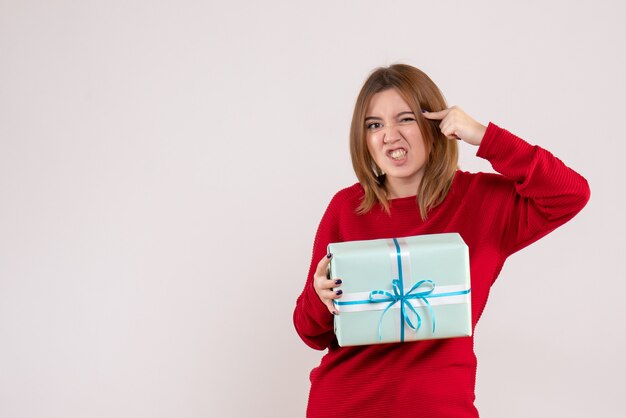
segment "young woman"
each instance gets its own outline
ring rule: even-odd
[[[492,123],[484,127],[456,106],[448,108],[439,89],[426,74],[409,65],[394,65],[373,71],[362,88],[355,105],[350,134],[350,147],[353,166],[359,182],[338,192],[331,201],[321,221],[315,238],[312,262],[304,289],[297,302],[293,317],[296,330],[305,343],[315,349],[329,351],[310,375],[311,384],[307,417],[479,417],[474,402],[476,363],[472,337],[339,348],[333,330],[333,315],[339,314],[332,301],[341,297],[341,278],[327,278],[330,255],[325,253],[328,243],[452,232],[458,232],[469,247],[472,288],[472,326],[476,325],[486,304],[490,289],[508,256],[537,240],[569,220],[584,207],[591,194],[586,180],[544,149],[530,144]],[[465,172],[457,169],[458,139],[477,147],[477,156],[488,160],[499,174]]]

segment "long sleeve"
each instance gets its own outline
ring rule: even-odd
[[[545,149],[531,145],[509,132],[490,122],[476,155],[489,161],[495,170],[505,178],[500,181],[495,174],[488,180],[492,183],[486,189],[484,198],[486,211],[480,216],[489,216],[488,221],[493,221],[493,230],[498,236],[500,247],[505,257],[521,249],[544,236],[573,217],[585,206],[590,196],[589,185],[585,179]]]
[[[339,233],[337,201],[337,195],[331,201],[323,216],[317,231],[314,243],[311,262],[306,282],[303,290],[297,301],[293,316],[294,325],[301,339],[312,348],[320,350],[326,349],[334,338],[333,317],[317,294],[313,286],[313,277],[318,263],[326,253],[328,243],[339,241]]]

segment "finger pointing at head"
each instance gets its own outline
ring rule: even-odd
[[[440,120],[444,118],[450,111],[450,109],[445,109],[440,111],[434,112],[429,112],[427,111],[423,112],[423,116],[428,119],[435,120]]]

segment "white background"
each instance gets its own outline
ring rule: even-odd
[[[623,1],[313,1],[0,1],[0,416],[4,418],[91,417],[303,417],[309,388],[308,374],[323,355],[301,343],[292,326],[292,310],[306,278],[314,234],[327,203],[337,190],[355,183],[348,154],[348,132],[353,104],[362,83],[373,68],[401,61],[421,68],[441,87],[450,105],[457,104],[482,123],[493,122],[549,150],[588,179],[593,193],[588,206],[569,223],[507,261],[475,333],[478,359],[477,405],[483,417],[615,416],[623,411],[625,360],[625,200],[623,192],[626,7]],[[475,157],[475,148],[463,143],[460,164],[465,171],[491,170],[489,164]]]

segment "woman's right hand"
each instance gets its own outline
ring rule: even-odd
[[[331,314],[335,315],[339,314],[338,308],[334,305],[333,301],[341,297],[343,292],[341,289],[337,290],[332,289],[341,286],[342,280],[338,278],[329,278],[329,264],[333,254],[329,254],[322,258],[318,264],[313,279],[313,286],[320,299],[328,308]]]

